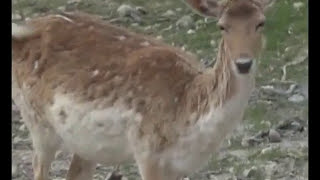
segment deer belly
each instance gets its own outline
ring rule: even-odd
[[[109,164],[120,163],[132,160],[132,152],[130,148],[127,136],[127,129],[128,123],[139,116],[132,111],[119,108],[120,107],[113,107],[98,109],[94,104],[76,104],[66,97],[55,98],[55,103],[51,106],[49,111],[51,115],[52,124],[58,135],[62,138],[64,146],[72,152],[76,153],[83,158],[89,160],[105,164]]]

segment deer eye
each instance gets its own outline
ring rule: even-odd
[[[263,28],[265,23],[264,22],[260,22],[256,27],[256,31],[257,30],[261,28]]]
[[[218,25],[218,26],[221,31],[228,32],[228,28],[226,26],[222,25]]]

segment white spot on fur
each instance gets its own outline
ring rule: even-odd
[[[39,64],[37,59],[34,64],[34,70],[38,69]]]
[[[94,77],[98,75],[99,74],[99,70],[96,70],[92,72],[92,77]]]
[[[118,36],[118,39],[121,41],[125,40],[127,38],[124,36]]]
[[[143,41],[145,42],[140,43],[140,45],[145,47],[150,46],[150,43],[147,41]]]

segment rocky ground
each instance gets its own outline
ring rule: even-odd
[[[197,180],[244,180],[248,179],[259,180],[274,179],[289,180],[301,180],[308,179],[308,67],[307,0],[282,0],[275,2],[267,16],[268,20],[265,29],[265,33],[268,40],[266,49],[259,61],[259,66],[256,89],[253,93],[242,124],[225,142],[221,150],[213,156],[202,170],[184,179]],[[202,62],[208,66],[212,66],[217,50],[217,44],[220,37],[219,32],[215,26],[215,20],[203,18],[195,14],[179,1],[162,0],[164,1],[146,0],[59,0],[54,1],[44,0],[13,0],[13,21],[17,22],[49,12],[53,12],[79,10],[100,15],[104,19],[137,32],[144,33],[196,54]],[[12,175],[14,180],[28,180],[33,179],[33,175],[31,163],[32,145],[28,130],[22,121],[17,107],[13,104],[12,117]],[[53,179],[64,179],[70,160],[70,154],[58,152],[50,174]],[[120,166],[120,172],[124,175],[124,179],[135,180],[141,179],[138,174],[137,168],[133,163]],[[105,179],[112,169],[98,164],[95,179]]]

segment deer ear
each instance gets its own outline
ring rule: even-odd
[[[182,0],[186,3],[193,9],[201,15],[204,16],[213,17],[217,17],[220,15],[221,9],[222,9],[220,4],[215,0]]]

